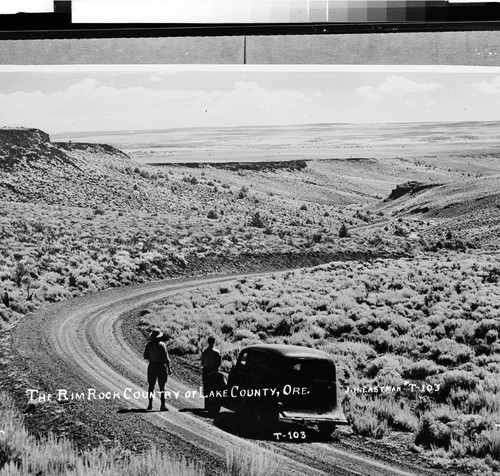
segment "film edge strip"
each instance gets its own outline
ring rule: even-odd
[[[475,3],[449,2],[442,0],[265,0],[267,6],[281,1],[281,10],[269,11],[269,22],[264,22],[262,14],[249,13],[248,21],[239,13],[239,19],[226,17],[226,22],[201,22],[198,15],[198,22],[144,23],[75,23],[73,19],[75,3],[67,0],[55,0],[53,13],[21,13],[13,15],[0,15],[0,39],[105,38],[129,37],[209,36],[335,34],[352,33],[392,33],[399,32],[500,30],[500,2]],[[294,14],[285,15],[283,6],[293,4],[297,7]],[[251,22],[252,17],[257,21],[260,14],[260,21]],[[216,16],[211,16],[211,20],[217,20]]]

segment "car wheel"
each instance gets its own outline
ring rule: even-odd
[[[209,397],[206,398],[205,407],[206,409],[210,418],[214,418],[219,414],[221,407],[221,405],[217,398]]]
[[[329,422],[319,422],[318,425],[318,430],[321,436],[325,438],[330,436],[334,431],[336,427],[335,423]]]
[[[268,426],[272,425],[276,423],[278,419],[278,414],[272,405],[256,405],[253,409],[253,421],[256,427],[260,428],[264,428]]]

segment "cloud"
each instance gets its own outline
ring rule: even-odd
[[[371,86],[366,85],[356,89],[355,93],[359,96],[371,100],[375,100],[379,98],[384,94],[390,95],[389,94],[402,96],[408,94],[432,92],[442,87],[440,84],[434,83],[419,83],[400,76],[390,76],[385,81],[375,88]]]
[[[72,94],[75,93],[83,93],[93,91],[95,91],[98,86],[98,81],[94,78],[85,78],[79,82],[74,84],[69,87],[67,91]]]
[[[306,117],[316,117],[318,108],[324,107],[324,99],[313,92],[306,92],[290,89],[263,89],[256,81],[236,81],[227,89],[149,89],[147,83],[132,87],[117,87],[88,77],[69,86],[66,90],[50,93],[20,91],[8,94],[0,94],[0,109],[11,125],[18,124],[45,129],[49,131],[117,130],[201,126],[219,126],[277,124],[303,122]]]
[[[149,81],[154,82],[161,82],[162,80],[162,78],[156,75],[152,75],[149,77]]]
[[[382,93],[393,93],[393,92],[402,94],[415,93],[422,93],[431,92],[438,89],[442,87],[442,86],[436,83],[419,83],[415,82],[403,77],[393,76],[386,79],[381,85],[377,87],[377,92]]]
[[[234,84],[234,90],[241,93],[261,93],[265,91],[259,87],[257,82],[243,81],[236,81]]]
[[[357,89],[356,89],[355,93],[359,96],[370,100],[374,100],[378,99],[379,95],[375,92],[374,88],[370,86],[363,86]]]
[[[500,76],[498,76],[490,82],[486,81],[486,80],[479,83],[472,84],[471,87],[484,94],[491,95],[500,94]]]

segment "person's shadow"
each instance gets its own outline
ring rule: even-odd
[[[333,436],[324,437],[317,431],[311,428],[292,423],[277,422],[273,422],[265,424],[257,424],[249,418],[230,411],[222,411],[213,420],[214,426],[228,433],[242,438],[259,440],[276,441],[290,443],[321,442],[332,441],[337,437]],[[205,418],[211,418],[208,412],[202,408],[180,408],[178,412],[190,413],[198,417]],[[121,409],[116,412],[120,414],[139,413],[149,413],[153,412],[145,409],[135,408]]]
[[[202,408],[183,408],[178,410],[180,412],[191,413],[199,417],[209,417],[208,411]]]
[[[255,421],[232,412],[221,412],[214,420],[214,425],[220,429],[239,437],[249,439],[276,441],[291,443],[318,442],[323,441],[329,441],[331,438],[325,438],[319,434],[316,430],[293,423],[275,422],[256,424]]]

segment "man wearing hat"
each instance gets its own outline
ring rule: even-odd
[[[148,369],[147,371],[149,404],[146,410],[152,410],[153,397],[155,385],[157,379],[159,384],[161,402],[160,411],[166,411],[165,400],[165,385],[170,374],[171,374],[170,361],[165,342],[165,335],[158,329],[154,329],[150,335],[144,353],[144,358],[149,361]]]
[[[215,338],[211,336],[208,339],[208,347],[202,352],[201,359],[202,370],[203,390],[206,396],[210,391],[208,379],[208,375],[212,372],[217,371],[221,363],[221,358],[220,351],[214,347],[215,342]],[[206,398],[205,401],[206,404]]]

